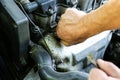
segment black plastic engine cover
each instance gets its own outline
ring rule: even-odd
[[[29,33],[29,23],[27,18],[17,5],[13,0],[0,0],[0,31],[1,41],[3,41],[5,48],[1,47],[0,47],[1,48],[0,53],[4,59],[5,63],[7,66],[7,68],[9,68],[11,72],[15,74],[14,76],[17,75],[18,72],[23,70],[24,68],[22,67],[26,65],[26,61],[25,59],[28,49],[29,42],[30,38]],[[6,51],[4,54],[2,50]],[[23,76],[22,72],[21,73]],[[0,45],[1,46],[1,43]]]
[[[29,25],[28,20],[21,10],[18,7],[13,0],[0,0],[0,7],[1,11],[0,15],[1,29],[3,36],[4,34],[4,39],[6,39],[6,41],[10,43],[6,44],[7,45],[9,46],[9,49],[11,49],[11,53],[9,53],[13,56],[15,56],[15,58],[19,58],[18,59],[24,55],[27,51],[27,47],[29,42],[30,37],[29,36]],[[12,55],[13,54],[15,55]]]

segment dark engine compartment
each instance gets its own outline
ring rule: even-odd
[[[112,35],[112,39],[109,43],[108,37],[106,42],[106,37],[99,41],[101,43],[98,43],[100,47],[100,49],[98,46],[97,52],[90,48],[85,48],[89,51],[88,52],[82,51],[80,51],[87,54],[83,57],[81,57],[81,59],[77,58],[76,55],[82,56],[78,54],[70,54],[70,56],[62,54],[62,55],[57,53],[63,53],[58,50],[62,51],[62,46],[56,34],[56,27],[61,15],[64,13],[67,8],[72,7],[82,11],[89,12],[97,8],[103,4],[107,2],[107,0],[0,0],[0,80],[87,80],[88,75],[90,69],[95,66],[92,66],[87,62],[86,57],[88,53],[94,54],[94,52],[99,54],[96,59],[101,58],[110,61],[114,63],[118,66],[120,66],[119,55],[120,34],[119,30],[111,31],[110,30],[110,35]],[[104,54],[105,53],[104,57],[98,57]],[[82,65],[83,66],[79,69],[77,68],[81,66]],[[96,46],[97,44],[92,45],[94,46],[95,45]],[[104,43],[105,45],[102,44]],[[108,46],[106,45],[109,44]]]

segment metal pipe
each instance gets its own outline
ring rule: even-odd
[[[32,48],[30,52],[31,56],[37,65],[38,67],[38,71],[41,79],[44,80],[87,80],[88,76],[88,74],[84,72],[77,71],[63,72],[59,72],[55,71],[53,67],[51,58],[47,51],[44,50],[42,46],[36,45],[32,45]]]

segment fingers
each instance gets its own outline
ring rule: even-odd
[[[69,8],[64,12],[66,13],[62,15],[60,20],[64,21],[64,23],[68,24],[66,23],[71,24],[75,23],[75,25],[77,21],[78,23],[80,19],[85,15],[86,15],[86,13],[82,11],[80,11],[74,8]]]
[[[82,25],[80,30],[79,26],[80,28],[79,23],[80,19],[82,18],[84,14],[87,14],[81,11],[76,10],[78,9],[73,8],[69,8],[64,12],[66,13],[62,15],[60,20],[57,26],[56,30],[58,37],[63,41],[60,41],[64,43],[63,44],[67,45],[67,46],[75,44],[79,42],[81,42],[80,36],[81,38],[81,33],[84,33],[82,32],[86,30],[86,29],[84,26],[82,29]],[[83,39],[82,40],[83,42]]]
[[[96,69],[92,69],[89,75],[89,76],[88,80],[108,80],[108,77],[106,73],[101,70],[94,68]]]
[[[106,73],[99,69],[95,68],[93,69],[92,69],[89,75],[89,76],[88,80],[120,80],[119,78],[112,77],[107,75]]]
[[[113,64],[113,63],[101,60],[100,58],[98,61],[97,59],[97,62],[100,68],[106,73],[110,76],[113,77],[120,78],[120,69]]]
[[[86,13],[82,11],[78,10],[75,8],[68,8],[67,10],[66,8],[65,14],[67,14],[71,13],[72,15],[72,12],[76,12],[76,14],[82,15],[86,15]]]

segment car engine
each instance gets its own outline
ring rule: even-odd
[[[0,0],[0,80],[87,80],[89,75],[90,70],[95,67],[87,58],[87,56],[91,55],[94,60],[101,59],[107,60],[112,62],[115,64],[119,67],[120,63],[120,54],[119,56],[120,49],[119,51],[120,45],[120,31],[118,30],[108,30],[89,38],[83,42],[72,46],[66,46],[59,41],[61,40],[57,37],[56,32],[56,27],[59,21],[61,16],[65,11],[68,8],[75,8],[79,10],[81,10],[87,13],[91,11],[96,9],[107,2],[107,0]]]

